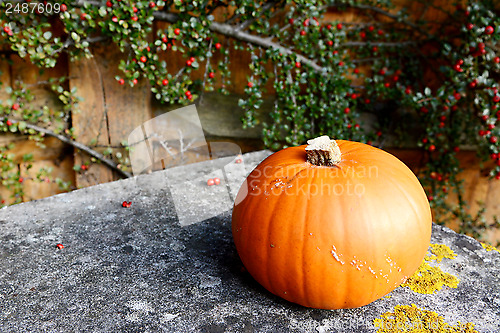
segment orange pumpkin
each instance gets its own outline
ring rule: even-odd
[[[232,232],[237,251],[248,272],[269,291],[287,300],[309,307],[327,309],[352,308],[368,304],[382,297],[397,287],[417,270],[428,248],[431,234],[431,212],[425,192],[415,175],[397,158],[384,151],[362,143],[338,140],[334,141],[325,136],[308,141],[309,145],[288,148],[275,153],[267,158],[252,171],[238,193],[232,216]]]

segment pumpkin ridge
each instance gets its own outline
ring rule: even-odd
[[[270,254],[266,257],[269,258],[273,256],[270,253],[273,249],[275,245],[271,239],[271,235],[270,230],[272,230],[271,226],[273,225],[273,222],[277,220],[275,216],[279,207],[279,196],[283,195],[284,191],[282,191],[277,198],[273,201],[272,210],[269,216],[267,223],[266,222],[267,227],[266,231],[267,237],[266,243],[269,244],[269,248],[266,251]],[[267,284],[269,287],[271,292],[277,289],[273,284],[273,279],[270,275],[275,274],[275,268],[271,260],[267,259],[266,262],[266,270]],[[282,283],[280,280],[279,282],[280,286]],[[276,295],[281,297],[281,295]]]

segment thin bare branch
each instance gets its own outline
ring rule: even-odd
[[[104,155],[81,143],[73,140],[63,135],[54,132],[50,130],[43,127],[26,122],[26,128],[31,129],[42,134],[53,137],[82,151],[97,159],[110,168],[115,171],[121,176],[125,178],[129,178],[133,176],[128,172],[120,169],[117,164],[113,161],[105,157]],[[14,119],[5,117],[1,117],[0,120],[2,122],[6,122],[8,118],[13,124],[20,122]]]

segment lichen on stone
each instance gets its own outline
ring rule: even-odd
[[[472,323],[467,323],[463,324],[459,322],[455,325],[451,325],[445,322],[443,317],[439,316],[436,312],[418,308],[415,304],[410,305],[396,305],[393,312],[387,312],[381,315],[380,318],[376,318],[373,322],[375,327],[378,328],[377,333],[413,332],[444,332],[448,333],[459,332],[468,333],[479,332],[473,328],[476,326]]]
[[[481,242],[482,247],[487,251],[496,251],[500,253],[500,249],[497,248],[489,244],[488,244]]]
[[[441,262],[443,258],[453,259],[457,256],[449,247],[443,244],[430,244],[432,255],[427,255],[420,266],[414,274],[401,284],[402,287],[409,287],[412,291],[423,294],[431,294],[441,289],[445,285],[451,288],[457,288],[458,284],[460,280],[456,277],[448,273],[442,271],[439,266],[431,266],[428,262],[432,261]]]
[[[457,255],[447,246],[444,244],[430,244],[432,255],[428,255],[423,259],[427,261],[432,261],[434,260],[438,262],[441,262],[443,258],[451,259],[455,259]]]

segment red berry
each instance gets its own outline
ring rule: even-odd
[[[384,86],[387,88],[391,87],[390,86],[390,83],[386,82],[385,84],[384,82]]]
[[[460,150],[461,149],[457,146],[453,148],[454,152],[459,152]]]
[[[133,7],[133,9],[132,9],[134,13],[137,13],[138,11],[137,7]]]
[[[435,200],[434,199],[434,198],[431,194],[429,197],[428,195],[428,200],[431,201]]]
[[[112,7],[113,5],[111,1],[107,1],[106,4],[107,7]]]
[[[118,22],[118,18],[115,16],[113,16],[111,20],[116,23]]]
[[[495,177],[496,180],[500,180],[500,172],[496,174]]]
[[[431,153],[432,152],[436,150],[436,146],[434,145],[430,145],[428,149]]]
[[[327,45],[330,46],[334,45],[333,44],[333,41],[329,40],[328,42],[327,40]]]
[[[344,65],[344,62],[343,61],[339,61],[339,64],[337,65],[342,66]]]
[[[360,37],[364,39],[365,37],[366,39],[366,33],[363,31],[360,32]]]
[[[215,47],[218,51],[220,49],[222,45],[220,43],[216,43],[215,46]]]
[[[428,114],[428,109],[424,106],[420,108],[420,110],[421,112],[426,114],[427,112]]]
[[[378,52],[378,47],[376,46],[375,45],[372,49],[372,50],[374,53]]]
[[[365,99],[365,104],[370,104],[371,100],[369,99]]]
[[[306,35],[306,31],[305,30],[301,30],[300,33],[301,37],[302,36]]]
[[[412,92],[411,88],[407,87],[405,90],[405,94],[411,94]]]
[[[192,62],[195,62],[195,58],[194,57],[190,57],[190,59],[188,59]]]
[[[221,180],[217,177],[213,179],[215,185],[219,185],[221,181],[219,181]]]
[[[383,35],[384,31],[383,33],[383,30],[379,29],[377,32],[378,35]]]
[[[137,79],[133,79],[132,82],[135,86],[138,82],[138,80]]]
[[[341,30],[343,26],[342,25],[341,23],[338,23],[336,26],[337,29],[340,30]]]
[[[456,100],[460,100],[462,96],[461,95],[460,93],[456,92],[457,93],[453,93],[455,94],[453,95]]]
[[[86,13],[82,13],[80,16],[81,21],[82,20],[85,20],[86,18],[87,13],[86,15]]]
[[[344,109],[344,113],[347,114],[351,113],[350,112],[350,108],[348,107],[347,107]]]
[[[303,22],[303,26],[306,27],[309,25],[310,20],[308,19],[307,19]]]
[[[134,15],[134,16],[131,17],[132,21],[136,21],[134,22],[138,21],[138,17]]]
[[[253,82],[249,81],[247,84],[248,87],[251,88],[253,87]]]
[[[498,155],[496,153],[492,153],[491,155],[490,153],[490,157],[492,160],[496,160],[498,157]]]
[[[192,65],[192,61],[191,60],[187,60],[186,63],[187,66],[191,66]]]
[[[122,207],[126,208],[129,207],[128,202],[127,201],[123,201],[122,203]]]
[[[213,72],[209,72],[208,77],[209,75],[209,78],[213,79],[215,77],[215,73]]]
[[[494,30],[495,29],[491,26],[487,26],[485,29],[485,34],[493,34]]]
[[[163,79],[162,82],[162,83],[164,86],[168,85],[169,81],[167,79]]]
[[[18,182],[19,180],[19,183],[23,183],[24,179],[25,178],[20,177],[22,178],[19,178]]]
[[[60,7],[61,12],[66,12],[67,8],[68,7],[64,4],[61,4]]]
[[[380,131],[379,131],[375,134],[380,137],[381,135],[382,137],[382,132]]]
[[[486,131],[482,130],[479,130],[478,133],[480,136],[485,136],[486,135]]]
[[[294,23],[294,19],[292,18],[290,18],[288,22],[290,23],[288,24],[293,24]]]
[[[297,61],[295,64],[296,69],[297,68],[301,68],[301,63]]]
[[[141,56],[140,61],[144,63],[147,61],[147,57],[145,56]]]
[[[192,94],[188,89],[185,93],[185,94],[187,97],[192,96]]]
[[[476,80],[474,80],[470,82],[469,85],[470,88],[475,88],[477,86],[477,82],[479,81]]]
[[[399,81],[399,76],[396,75],[391,79],[395,82]]]
[[[497,143],[498,140],[496,136],[491,136],[489,140],[491,144],[492,143]]]
[[[500,57],[496,56],[498,57],[493,58],[493,62],[498,63],[496,64],[500,63]]]
[[[62,249],[65,247],[63,245],[59,243],[60,244],[56,244],[56,246],[58,249]]]
[[[493,130],[495,128],[495,124],[491,123],[489,125],[488,123],[488,128],[489,130]]]
[[[359,74],[360,70],[357,68],[355,68],[354,71],[355,74]]]
[[[122,85],[126,82],[125,81],[123,78],[120,78],[118,81],[119,84]]]
[[[371,32],[375,31],[374,30],[374,27],[373,26],[369,26],[368,30]]]
[[[235,160],[235,163],[239,164],[242,163],[242,159],[239,158]]]
[[[181,31],[179,28],[175,28],[177,29],[174,29],[174,33],[175,35],[179,35]]]
[[[156,3],[152,2],[150,2],[149,5],[150,8],[154,8],[156,5]]]
[[[493,98],[493,102],[497,103],[498,102],[500,101],[500,95],[495,95]]]
[[[351,99],[355,99],[359,96],[357,94],[353,93],[351,95]]]
[[[6,123],[7,126],[11,126],[13,123],[9,120],[7,120]]]
[[[207,185],[209,186],[213,186],[215,183],[214,179],[210,178],[209,180],[208,178]]]
[[[439,128],[441,128],[445,127],[445,123],[444,122],[440,122],[439,124]]]
[[[466,27],[468,31],[469,30],[472,30],[474,26],[472,23],[467,23]]]
[[[20,106],[19,105],[18,103],[14,103],[12,106],[12,110],[18,110]]]

